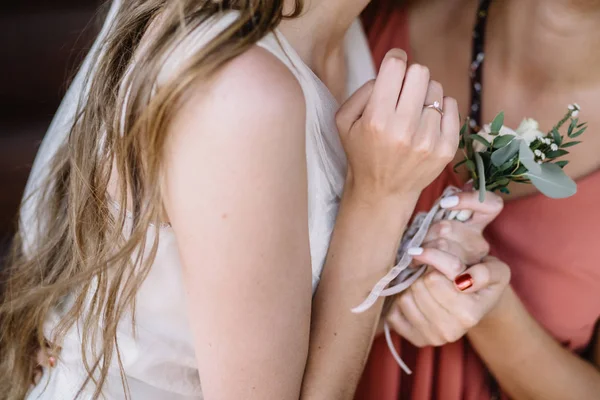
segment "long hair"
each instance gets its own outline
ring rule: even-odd
[[[242,53],[275,28],[283,18],[298,16],[302,9],[302,0],[296,0],[294,11],[284,16],[283,0],[128,0],[121,6],[88,79],[89,93],[82,100],[66,141],[51,160],[46,178],[36,194],[39,200],[35,215],[35,242],[24,247],[25,232],[31,232],[32,226],[19,226],[8,261],[0,279],[0,399],[23,399],[30,387],[37,353],[49,342],[59,344],[74,323],[81,324],[83,362],[88,376],[80,391],[90,384],[95,385],[94,398],[100,398],[111,362],[118,361],[125,392],[128,392],[117,343],[117,327],[128,311],[132,311],[131,323],[135,325],[135,297],[153,262],[159,238],[147,244],[148,229],[158,229],[162,208],[160,181],[162,151],[168,124],[193,84],[207,78],[226,63]],[[236,21],[190,58],[176,78],[162,85],[155,94],[153,85],[169,52],[185,35],[204,22],[229,10],[237,10]],[[116,203],[129,206],[133,217],[126,227],[127,207],[111,208],[107,192],[112,177],[118,177],[118,193],[112,197]],[[60,317],[52,337],[44,338],[44,323],[59,310]],[[153,35],[140,47],[141,39],[151,26]],[[135,67],[127,74],[135,53]],[[124,86],[129,94],[122,95]]]

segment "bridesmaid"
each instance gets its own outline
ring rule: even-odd
[[[391,47],[407,49],[410,62],[429,65],[433,78],[441,82],[447,94],[458,99],[462,115],[468,115],[479,125],[491,120],[498,111],[505,110],[507,126],[516,127],[524,116],[539,120],[542,130],[547,130],[564,112],[567,104],[577,102],[582,108],[582,119],[590,122],[588,132],[582,137],[586,145],[574,147],[566,170],[578,183],[578,193],[570,199],[556,200],[545,198],[529,186],[512,187],[503,212],[485,231],[492,253],[507,263],[512,269],[511,287],[505,291],[497,306],[471,328],[465,325],[466,336],[450,344],[444,337],[452,339],[431,310],[421,314],[429,325],[417,320],[405,305],[411,302],[399,297],[387,319],[403,339],[394,338],[402,356],[414,372],[411,376],[401,373],[381,338],[375,344],[356,399],[470,400],[503,398],[556,400],[575,399],[595,399],[600,397],[600,328],[600,247],[598,243],[600,228],[600,134],[600,114],[595,112],[600,91],[600,1],[546,0],[441,0],[419,1],[380,0],[374,2],[364,16],[376,64]],[[422,194],[419,207],[426,210],[447,184],[461,185],[466,176],[458,177],[449,169]]]

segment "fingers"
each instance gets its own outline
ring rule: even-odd
[[[411,324],[402,313],[398,307],[393,307],[386,319],[391,328],[398,334],[402,337],[407,340],[412,344],[417,347],[423,347],[428,345],[427,341],[423,335],[417,330]]]
[[[455,241],[444,238],[438,238],[430,241],[425,241],[422,245],[423,248],[430,248],[437,249],[455,256],[459,259],[462,264],[467,265],[471,265],[475,263],[480,262],[483,257],[478,257],[471,252],[468,248]],[[422,265],[419,261],[413,260],[412,266],[415,267]]]
[[[455,283],[458,289],[464,293],[472,293],[480,291],[494,285],[506,285],[510,280],[511,275],[509,267],[495,257],[486,257],[482,263],[473,266],[469,268],[462,274],[455,279]]]
[[[458,149],[460,125],[460,120],[457,101],[453,98],[449,97],[445,97],[443,101],[443,110],[444,114],[441,121],[441,131],[440,152],[443,156],[452,159],[455,155]]]
[[[336,122],[340,135],[342,138],[348,133],[355,122],[361,117],[365,110],[367,103],[371,97],[375,82],[376,81],[372,80],[366,83],[360,88],[341,106],[336,115]]]
[[[384,113],[388,116],[395,111],[403,84],[407,67],[407,53],[400,49],[391,49],[386,55],[382,62],[381,67],[376,80],[371,98],[368,103],[367,108],[367,113]]]
[[[447,252],[456,256],[461,260],[463,264],[470,265],[480,262],[483,258],[489,254],[490,246],[483,236],[481,230],[470,225],[457,221],[449,221],[445,220],[436,223],[431,226],[424,240],[423,247],[432,247]]]
[[[427,344],[439,345],[439,337],[435,329],[430,321],[421,310],[414,297],[414,294],[409,290],[408,292],[401,295],[398,299],[398,307],[402,314],[414,329],[421,334]]]
[[[440,204],[442,208],[450,210],[473,210],[473,217],[465,223],[483,229],[500,214],[503,208],[503,199],[499,196],[491,192],[487,192],[485,198],[485,202],[479,202],[479,192],[469,191],[467,192],[462,192],[450,197],[444,198]]]
[[[425,284],[425,279],[419,279],[412,285],[411,290],[416,303],[421,311],[430,323],[430,325],[433,330],[430,335],[431,344],[438,346],[446,343],[455,341],[464,333],[457,324],[454,318],[444,306],[435,300]],[[448,290],[454,290],[452,287]]]
[[[417,131],[420,123],[423,107],[425,103],[425,99],[429,85],[430,75],[428,68],[418,64],[413,64],[407,70],[404,83],[398,104],[396,114],[399,124],[412,134]]]
[[[433,105],[437,102],[440,108],[444,107],[443,106],[443,88],[441,84],[437,81],[431,80],[429,83],[424,104],[425,105]],[[438,131],[437,133],[439,134],[442,115],[436,109],[426,107],[422,109],[422,121],[427,122],[427,126],[434,126]]]
[[[413,259],[423,264],[429,265],[437,270],[450,280],[452,281],[466,269],[465,265],[460,260],[457,256],[435,248],[413,248],[408,250],[409,255],[413,256]]]

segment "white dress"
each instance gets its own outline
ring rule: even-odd
[[[132,332],[130,320],[126,317],[118,326],[118,342],[131,395],[134,400],[164,400],[203,399],[202,391],[194,353],[193,340],[185,310],[182,270],[174,233],[169,226],[160,227],[158,252],[153,265],[137,296],[136,303],[136,336]],[[344,181],[345,169],[345,158],[335,126],[334,117],[338,104],[325,86],[303,62],[281,33],[276,32],[267,36],[257,44],[272,53],[290,69],[302,87],[306,102],[306,151],[308,175],[308,204],[310,245],[314,290],[318,283],[328,246]],[[80,347],[79,326],[74,326],[67,335],[57,364],[30,393],[28,399],[73,400],[85,378]],[[45,165],[65,138],[79,94],[86,92],[79,75],[65,98],[37,156],[26,193],[31,193],[44,176]],[[348,68],[347,92],[352,93],[375,74],[366,39],[359,22],[355,22],[346,36],[346,56]],[[167,79],[187,58],[228,25],[236,15],[230,12],[214,23],[200,27],[189,35],[173,52],[160,75],[158,84]],[[125,399],[118,367],[115,363],[112,367],[103,393],[106,399]],[[24,208],[21,217],[25,228],[35,226],[32,212],[36,199],[35,194]],[[36,240],[33,233],[35,229],[30,228],[25,232],[26,245]],[[93,387],[88,385],[80,398],[84,400],[91,398]],[[46,325],[50,332],[56,322],[51,318]],[[115,1],[109,20],[118,6]],[[154,229],[148,232],[152,243]],[[88,61],[81,69],[91,68]],[[104,30],[109,29],[107,21]]]

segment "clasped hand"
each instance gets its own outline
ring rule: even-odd
[[[483,230],[502,210],[503,203],[501,197],[489,192],[484,203],[478,202],[478,194],[474,192],[463,192],[445,202],[451,210],[469,209],[474,211],[472,218],[468,222],[450,221],[442,221],[432,226],[421,248],[410,249],[415,265],[429,265],[428,271],[408,289],[396,298],[387,316],[387,321],[396,332],[417,347],[438,346],[457,341],[491,312],[498,303],[510,280],[510,270],[507,265],[496,258],[488,256],[489,246],[482,234]]]

